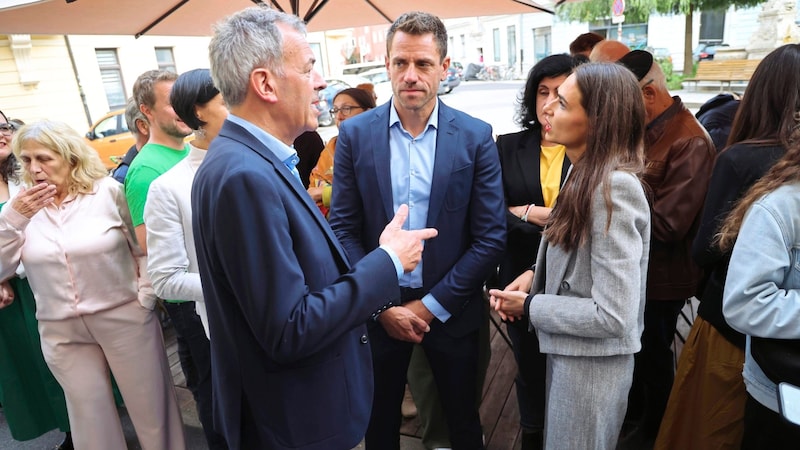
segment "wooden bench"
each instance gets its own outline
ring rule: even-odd
[[[698,82],[719,82],[721,92],[726,85],[730,90],[732,82],[748,82],[761,60],[754,60],[734,59],[732,60],[705,60],[699,62],[695,76],[691,78],[684,78],[684,82],[693,83],[696,89]]]

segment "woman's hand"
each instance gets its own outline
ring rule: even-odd
[[[519,291],[530,292],[532,285],[534,277],[534,270],[528,269],[521,274],[504,288],[504,291]]]
[[[29,219],[33,217],[36,213],[46,206],[54,202],[56,191],[56,185],[41,183],[26,189],[24,187],[15,198],[11,205],[13,209],[24,216]]]
[[[513,322],[518,319],[521,319],[524,314],[524,302],[529,293],[522,291],[510,291],[508,290],[490,289],[490,304],[493,309],[498,312],[501,318],[508,321]]]
[[[522,317],[524,313],[524,302],[531,288],[534,276],[534,270],[526,270],[502,290],[496,289],[489,290],[490,298],[490,306],[498,312],[502,319],[512,322]]]
[[[509,206],[508,209],[511,214],[518,218],[519,218],[525,214],[528,209],[529,205],[522,205],[520,206]],[[522,219],[520,220],[527,221],[523,219]]]
[[[8,281],[3,281],[5,282],[0,283],[0,309],[4,308],[12,303],[14,299],[14,293],[12,287]]]
[[[307,190],[313,201],[317,203],[321,203],[322,201],[323,187],[309,187]]]

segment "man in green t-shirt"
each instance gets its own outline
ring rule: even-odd
[[[170,71],[152,70],[142,74],[133,85],[133,96],[151,126],[148,143],[144,145],[129,167],[125,180],[125,192],[137,239],[143,250],[147,253],[146,230],[143,215],[150,184],[158,177],[170,169],[189,153],[189,147],[183,141],[192,131],[176,114],[170,103],[170,94],[177,75]],[[212,450],[225,449],[224,440],[213,428],[211,396],[211,366],[210,345],[199,317],[195,311],[195,302],[165,299],[164,306],[168,313],[177,336],[178,354],[187,385],[196,401],[198,415],[208,442],[208,448]]]
[[[125,192],[137,239],[143,250],[147,253],[146,234],[143,213],[149,187],[153,180],[171,168],[188,154],[188,148],[183,139],[193,131],[178,118],[171,105],[169,95],[177,76],[174,72],[162,70],[151,70],[140,75],[133,87],[134,97],[141,111],[150,123],[150,137],[130,166],[125,179]]]

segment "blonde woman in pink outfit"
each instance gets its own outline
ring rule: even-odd
[[[12,140],[12,151],[22,165],[24,183],[29,186],[14,197],[0,213],[0,279],[11,276],[20,262],[24,263],[36,302],[43,355],[53,374],[64,389],[75,448],[83,450],[102,450],[127,448],[111,390],[109,368],[115,377],[143,450],[180,450],[185,448],[182,422],[164,350],[160,324],[153,313],[155,297],[145,271],[145,258],[136,241],[122,186],[108,175],[97,154],[65,123],[43,121],[24,126]]]

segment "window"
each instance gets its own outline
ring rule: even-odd
[[[116,49],[96,49],[96,55],[103,85],[107,98],[109,109],[123,108],[126,104],[125,90]]]
[[[507,26],[507,43],[508,47],[507,62],[509,67],[515,66],[517,61],[517,50],[516,33],[515,26]]]
[[[493,60],[498,63],[501,59],[501,54],[500,33],[500,29],[496,27],[493,31]]]
[[[724,29],[726,10],[710,10],[701,12],[699,39],[700,42],[706,42],[717,43],[722,42]]]
[[[534,64],[547,56],[551,54],[551,27],[533,28],[534,42]]]
[[[460,35],[461,53],[461,58],[465,58],[467,56],[466,53],[466,42],[465,35],[463,34]]]
[[[159,70],[164,70],[171,71],[177,73],[176,67],[175,65],[173,52],[172,48],[166,47],[158,48],[158,46],[155,50],[157,62]]]

